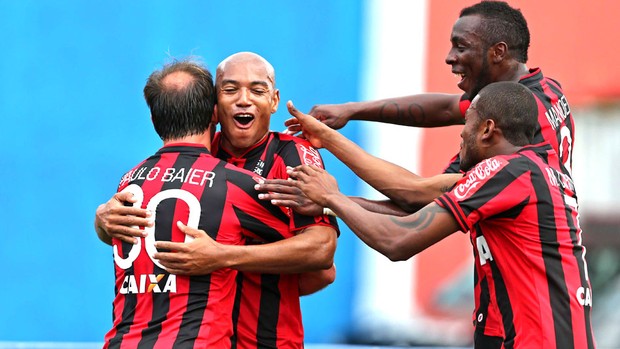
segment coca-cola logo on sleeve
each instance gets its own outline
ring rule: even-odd
[[[497,159],[491,158],[482,161],[466,174],[465,181],[461,180],[454,190],[454,194],[459,200],[469,196],[471,192],[475,189],[501,167],[501,162]]]

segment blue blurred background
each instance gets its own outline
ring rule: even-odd
[[[361,2],[283,1],[235,1],[217,2],[195,1],[0,1],[0,30],[2,37],[0,100],[0,148],[5,149],[0,161],[1,232],[0,262],[3,267],[0,295],[0,341],[62,341],[99,342],[111,325],[111,303],[114,295],[112,250],[97,239],[93,229],[94,213],[97,205],[108,200],[114,192],[121,175],[139,161],[159,148],[162,143],[153,130],[142,92],[147,76],[171,57],[201,56],[212,71],[223,58],[238,51],[254,51],[274,64],[282,101],[293,100],[299,109],[307,111],[317,101],[338,103],[357,99],[358,73],[360,54],[360,30]],[[339,280],[325,291],[302,299],[307,342],[339,341],[350,323],[352,294],[357,287],[352,269],[356,262],[356,243],[343,225],[337,256]],[[283,130],[288,114],[283,103],[272,119],[272,129]],[[327,168],[346,177],[346,170],[324,152]],[[341,181],[343,191],[354,193],[357,180]],[[356,140],[356,126],[350,126],[345,134]]]

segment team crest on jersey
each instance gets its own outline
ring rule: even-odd
[[[465,181],[461,181],[455,188],[454,193],[459,200],[469,196],[472,191],[481,185],[481,183],[497,171],[501,166],[501,162],[495,158],[490,158],[482,161],[466,174]]]
[[[323,169],[323,164],[318,150],[312,147],[307,147],[302,144],[296,144],[299,153],[303,164],[316,166]]]

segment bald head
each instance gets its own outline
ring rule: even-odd
[[[176,71],[171,73],[168,75],[163,77],[161,83],[163,90],[182,90],[188,87],[195,79],[192,75],[184,71]]]
[[[275,71],[273,67],[266,59],[259,55],[255,53],[251,52],[238,52],[224,59],[218,66],[216,70],[216,85],[220,84],[223,73],[226,71],[228,65],[236,65],[238,64],[252,66],[259,66],[265,69],[266,76],[275,89]]]

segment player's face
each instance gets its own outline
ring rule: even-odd
[[[216,80],[217,95],[218,97],[216,109],[222,132],[222,146],[236,156],[240,156],[250,148],[262,140],[269,131],[270,119],[271,114],[276,112],[279,101],[279,91],[274,88],[274,79],[263,62],[258,59],[250,60],[233,60],[226,63]]]
[[[461,134],[462,142],[461,140],[460,159],[460,169],[463,171],[467,171],[479,162],[483,160],[484,158],[481,153],[480,148],[477,143],[479,138],[479,130],[481,122],[481,118],[475,107],[477,101],[476,97],[466,112],[465,116],[466,120],[465,125],[462,130]]]
[[[445,60],[447,64],[451,65],[453,74],[457,75],[460,79],[457,86],[471,97],[473,97],[485,86],[493,81],[487,55],[488,51],[480,35],[481,29],[481,18],[475,15],[461,17],[457,20],[453,27],[451,35],[451,40],[452,46]]]

